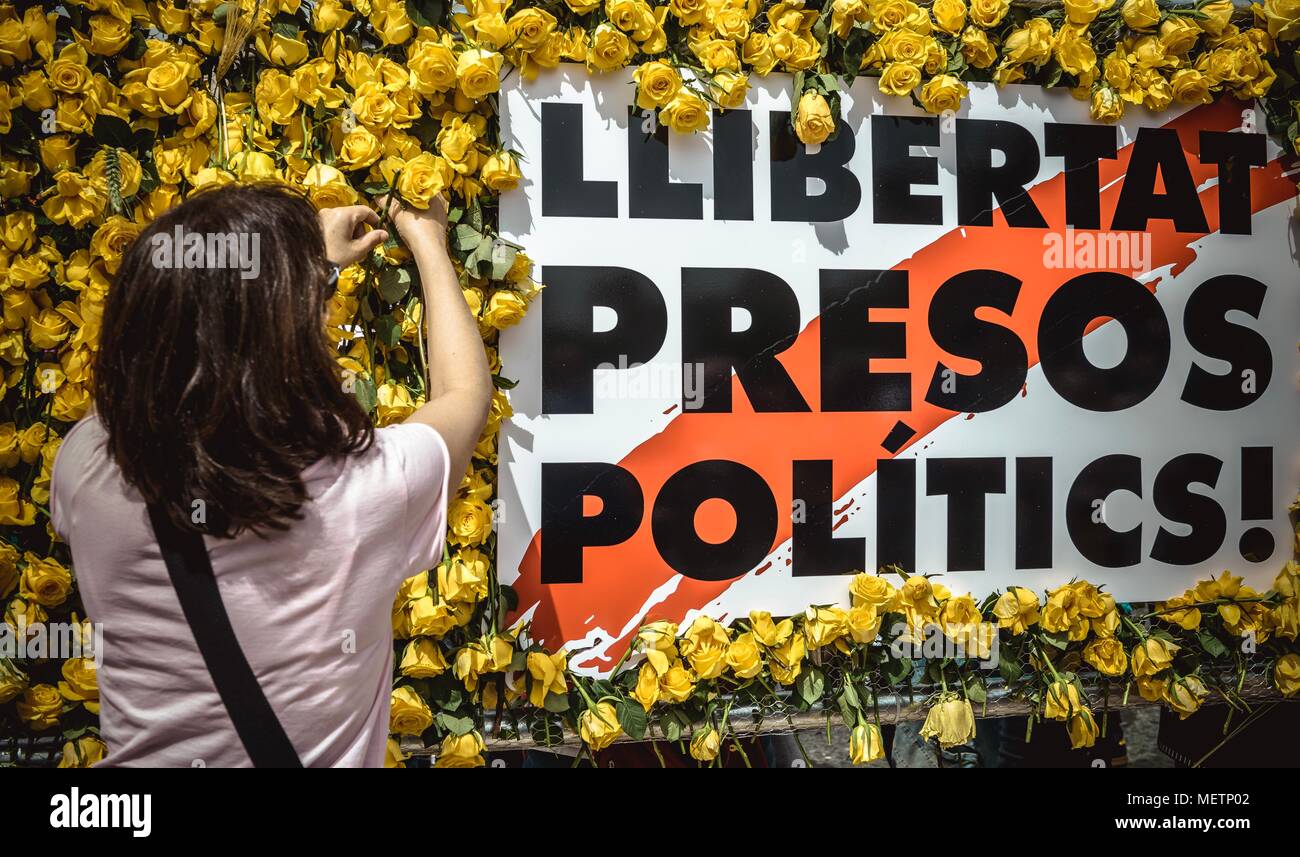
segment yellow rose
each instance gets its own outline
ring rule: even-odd
[[[1003,46],[1003,63],[1021,65],[1028,64],[1041,65],[1049,59],[1052,51],[1053,35],[1051,23],[1042,17],[1029,20],[1023,27],[1013,30],[1008,36]]]
[[[412,74],[412,87],[422,95],[430,95],[447,91],[455,86],[457,78],[457,59],[451,47],[442,41],[421,38],[414,43],[408,51],[407,65]]]
[[[727,654],[730,642],[727,630],[717,622],[706,616],[700,616],[694,621],[681,640],[678,647],[682,657],[686,659],[699,679],[711,679],[721,675],[727,664]]]
[[[480,551],[472,548],[466,548],[457,552],[447,561],[439,565],[437,573],[438,591],[444,599],[451,602],[477,603],[487,597],[489,589],[490,559]]]
[[[528,672],[533,677],[529,697],[530,703],[536,707],[543,707],[547,693],[560,695],[569,692],[565,672],[567,665],[567,656],[565,651],[554,654],[542,652],[529,652],[526,660]]]
[[[111,56],[120,52],[132,38],[130,22],[108,15],[93,15],[89,22],[90,36],[88,40],[76,33],[77,40],[92,53],[101,56]]]
[[[687,133],[707,129],[710,121],[710,113],[707,103],[696,94],[683,88],[673,98],[660,112],[660,119],[674,131],[680,133]]]
[[[1139,69],[1134,76],[1135,87],[1142,93],[1142,103],[1147,109],[1157,112],[1164,110],[1173,101],[1173,92],[1169,82],[1157,71],[1153,69]]]
[[[798,103],[794,124],[797,137],[806,145],[820,144],[826,141],[836,129],[835,120],[826,99],[818,92],[809,89],[803,93]]]
[[[1191,68],[1184,68],[1174,72],[1169,81],[1174,98],[1182,103],[1191,104],[1208,104],[1214,99],[1211,90],[1211,81],[1198,70]],[[1199,611],[1194,611],[1196,615],[1199,621]]]
[[[405,753],[401,750],[400,743],[394,738],[390,736],[386,742],[384,768],[388,769],[405,768],[405,761],[409,758],[409,754]]]
[[[659,699],[660,691],[659,677],[654,667],[647,661],[640,666],[636,684],[630,694],[634,699],[641,703],[644,709],[648,712]]]
[[[666,106],[682,87],[682,79],[676,68],[667,62],[660,60],[656,60],[640,65],[633,74],[637,87],[637,106],[643,109],[653,109]]]
[[[1058,63],[1064,71],[1077,77],[1090,73],[1096,68],[1097,62],[1096,54],[1088,37],[1086,25],[1064,24],[1054,38],[1054,55]]]
[[[584,710],[579,717],[579,731],[582,739],[588,746],[592,752],[598,752],[610,746],[622,732],[614,706],[606,701],[600,701],[595,707]]]
[[[510,17],[507,23],[513,38],[514,47],[526,52],[533,52],[544,46],[555,31],[557,23],[555,18],[551,13],[539,8],[522,9]]]
[[[1131,655],[1132,670],[1134,677],[1151,678],[1171,666],[1174,653],[1178,651],[1180,647],[1173,643],[1157,637],[1149,637],[1135,645]]]
[[[1093,747],[1099,732],[1098,726],[1090,710],[1085,708],[1076,712],[1069,717],[1066,724],[1067,733],[1071,741],[1072,750]]]
[[[44,607],[56,607],[66,600],[72,589],[72,580],[70,572],[56,560],[50,557],[42,558],[29,551],[23,555],[27,564],[20,577],[19,590],[23,596],[32,600]]]
[[[695,684],[695,677],[679,658],[663,673],[659,680],[659,688],[661,696],[670,702],[681,702],[690,697],[694,690]]]
[[[801,673],[803,662],[807,654],[807,646],[803,632],[798,632],[791,635],[784,644],[771,649],[769,664],[773,676],[781,685],[792,685]]]
[[[400,674],[409,678],[434,678],[444,673],[449,667],[436,641],[426,638],[419,638],[409,642],[403,652],[399,667]]]
[[[717,757],[721,748],[721,737],[715,728],[709,727],[695,731],[690,741],[689,752],[692,758],[702,762],[713,762]]]
[[[587,63],[590,70],[603,72],[610,71],[624,66],[633,53],[633,46],[627,35],[610,23],[602,23],[593,31],[587,55]]]
[[[1010,0],[971,0],[969,11],[969,17],[972,23],[984,29],[990,29],[1001,23],[1010,9]]]
[[[751,33],[744,43],[741,54],[743,62],[751,68],[754,73],[764,76],[772,71],[778,61],[770,39],[766,33]]]
[[[337,163],[343,170],[355,170],[370,166],[378,160],[382,153],[380,141],[371,131],[364,127],[358,126],[343,136],[338,151]]]
[[[521,178],[521,173],[514,157],[510,152],[503,150],[492,154],[483,164],[480,170],[480,177],[486,187],[497,192],[504,192],[514,189]]]
[[[685,25],[690,26],[700,23],[709,9],[709,4],[704,0],[670,0],[669,7],[670,13]]]
[[[451,170],[445,160],[430,153],[425,152],[400,164],[400,174],[397,178],[396,189],[404,201],[419,209],[426,209],[433,199],[445,190],[451,179]]]
[[[1124,111],[1124,103],[1115,90],[1109,87],[1103,86],[1095,90],[1092,96],[1090,106],[1090,114],[1093,119],[1100,122],[1113,123],[1122,118]]]
[[[1169,17],[1159,25],[1159,41],[1168,53],[1179,55],[1185,54],[1194,48],[1202,31],[1192,20],[1182,17]]]
[[[859,724],[850,732],[849,751],[851,764],[855,765],[868,763],[885,757],[882,734],[878,724]]]
[[[302,185],[312,202],[319,208],[341,207],[355,204],[358,200],[357,193],[342,172],[333,166],[321,163],[317,163],[309,167],[302,180]]]
[[[870,22],[870,7],[867,0],[833,0],[832,8],[831,31],[842,40],[847,39],[854,25]]]
[[[1285,697],[1289,698],[1300,691],[1300,654],[1288,653],[1278,658],[1275,663],[1273,677],[1275,685],[1280,693]],[[0,694],[1,702],[4,694]]]
[[[9,9],[10,17],[0,23],[0,65],[11,66],[16,62],[27,62],[31,57],[31,52],[28,34],[21,21],[12,16],[12,8]]]
[[[293,67],[301,64],[309,58],[309,49],[305,39],[292,37],[268,30],[262,30],[256,37],[256,50],[262,58],[279,67]]]
[[[449,529],[448,540],[455,544],[473,546],[484,543],[492,529],[492,510],[479,499],[458,497],[451,502],[448,511]]]
[[[848,615],[842,608],[835,606],[829,607],[809,607],[805,613],[804,624],[804,634],[809,650],[815,650],[835,643],[848,633]]]
[[[940,29],[947,33],[954,35],[961,32],[966,23],[967,13],[967,8],[964,0],[935,0],[931,10],[935,22]]]
[[[509,289],[497,289],[490,297],[482,315],[482,321],[494,329],[501,330],[514,325],[522,319],[528,306],[527,300],[517,292]]]
[[[61,758],[58,764],[58,768],[88,768],[104,760],[107,755],[107,748],[103,741],[92,735],[84,735],[73,741],[64,742]]]
[[[1232,0],[1215,0],[1200,7],[1200,11],[1204,17],[1197,19],[1197,24],[1205,31],[1216,36],[1221,35],[1228,26],[1235,7]]]
[[[41,162],[44,167],[52,173],[75,167],[77,155],[77,139],[67,134],[58,134],[42,138],[38,143],[38,149]]]
[[[969,700],[953,695],[949,695],[932,705],[920,731],[923,740],[938,739],[941,747],[945,749],[964,744],[975,738],[975,725],[973,712]]]
[[[1117,677],[1123,675],[1129,665],[1127,655],[1123,647],[1115,637],[1104,637],[1092,640],[1085,647],[1083,651],[1084,660],[1104,675],[1111,677]]]
[[[63,680],[57,685],[61,696],[70,702],[82,702],[91,713],[99,713],[99,690],[97,682],[97,672],[92,660],[81,657],[66,659],[61,668]]]
[[[42,210],[49,219],[55,223],[66,223],[74,227],[79,228],[99,215],[107,201],[92,184],[91,180],[79,174],[65,170],[54,175],[55,193],[46,198],[42,205]]]
[[[715,38],[713,39],[693,40],[690,45],[692,51],[700,61],[706,72],[712,74],[722,70],[740,71],[740,59],[736,51],[735,43],[727,39]]]
[[[389,731],[399,735],[419,736],[433,724],[433,715],[427,703],[409,686],[404,685],[392,690],[389,727]]]
[[[0,657],[0,704],[6,703],[14,699],[28,687],[28,677],[9,659]],[[4,591],[1,587],[0,592]]]
[[[48,684],[38,684],[28,688],[16,704],[16,710],[20,718],[34,731],[43,731],[57,726],[62,712],[64,701],[57,688]]]
[[[1209,691],[1198,677],[1191,675],[1169,681],[1163,690],[1162,699],[1170,709],[1179,715],[1181,721],[1199,710],[1203,700],[1209,695]]]
[[[472,731],[463,735],[448,735],[444,739],[434,765],[437,768],[462,768],[481,767],[486,764],[482,756],[485,746],[484,741],[477,731]]]
[[[998,622],[999,627],[1009,629],[1013,635],[1018,636],[1024,633],[1039,621],[1039,603],[1036,595],[1031,591],[1022,587],[1010,587],[994,604],[992,611]]]
[[[1126,24],[1131,28],[1137,30],[1149,29],[1155,26],[1160,18],[1160,11],[1155,0],[1124,0],[1121,10],[1121,15]]]
[[[902,97],[910,94],[921,83],[921,75],[919,69],[910,63],[894,62],[885,66],[880,78],[880,90],[883,94]]]
[[[899,592],[899,606],[904,610],[926,616],[937,616],[938,604],[935,598],[934,588],[930,581],[922,575],[912,575],[905,580],[903,586]]]
[[[380,37],[384,45],[393,45],[402,44],[410,39],[415,28],[413,23],[407,14],[405,3],[378,0],[372,3],[369,19],[373,29]]]
[[[1064,721],[1072,714],[1085,708],[1080,693],[1076,684],[1058,679],[1047,686],[1044,696],[1043,716],[1049,719]]]
[[[1284,41],[1290,41],[1300,36],[1300,0],[1264,0],[1262,9],[1256,5],[1257,15],[1261,15],[1267,25],[1268,34],[1273,38]]]
[[[732,71],[721,71],[713,76],[710,83],[714,91],[714,97],[720,107],[724,109],[735,109],[743,107],[746,101],[749,85],[748,77],[743,73]]]
[[[952,75],[942,74],[929,79],[921,89],[918,97],[925,109],[932,114],[940,114],[946,111],[958,111],[968,92],[968,87],[958,78]]]
[[[1110,9],[1116,0],[1064,0],[1063,4],[1067,18],[1073,24],[1089,24],[1102,12]]]
[[[727,665],[737,677],[745,679],[752,678],[760,673],[763,666],[757,642],[752,632],[747,632],[739,635],[728,645],[725,658]]]
[[[760,643],[770,649],[784,645],[790,638],[794,629],[792,620],[788,619],[782,620],[778,623],[773,621],[770,613],[763,611],[752,611],[749,615],[752,632]]]
[[[457,59],[456,72],[458,89],[467,98],[477,101],[499,90],[500,81],[499,76],[504,60],[502,55],[494,51],[478,49],[471,49],[461,53]]]
[[[875,607],[881,613],[887,612],[893,609],[897,595],[896,590],[884,577],[859,571],[853,578],[850,585],[850,592],[851,600],[854,605],[869,605]]]
[[[882,616],[876,607],[868,603],[864,603],[853,606],[848,612],[847,621],[849,634],[855,643],[864,644],[869,643],[876,639],[879,633]]]

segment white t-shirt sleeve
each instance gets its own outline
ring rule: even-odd
[[[441,561],[445,537],[449,484],[449,451],[439,433],[430,426],[419,423],[405,423],[384,429],[395,440],[406,490],[405,526],[404,531],[406,567],[401,575],[403,579],[435,566]]]

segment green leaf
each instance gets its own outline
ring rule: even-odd
[[[483,240],[485,236],[470,224],[466,223],[461,223],[453,230],[452,237],[454,249],[464,252],[469,252],[475,250]]]
[[[1063,651],[1068,647],[1069,643],[1068,635],[1062,632],[1060,633],[1043,633],[1043,639],[1053,647]]]
[[[1198,636],[1199,641],[1203,649],[1213,658],[1219,658],[1226,654],[1228,650],[1226,646],[1216,637],[1212,634],[1207,632],[1201,632]]]
[[[95,120],[92,131],[92,135],[97,144],[129,149],[133,148],[133,133],[128,123],[121,118],[108,114],[101,113]]]
[[[477,274],[482,275],[480,268],[481,264],[485,262],[490,262],[494,252],[495,241],[489,236],[483,236],[479,244],[465,261],[465,267]]]
[[[648,726],[648,719],[642,704],[633,700],[622,700],[616,707],[617,718],[624,732],[630,737],[637,739],[643,738]]]
[[[452,715],[444,711],[437,714],[434,721],[443,729],[457,736],[461,736],[473,731],[474,725],[473,721],[470,717]]]
[[[824,676],[820,669],[815,666],[811,666],[801,674],[797,681],[797,690],[801,698],[810,705],[820,701],[823,695],[825,681]]]
[[[891,659],[885,663],[885,678],[890,685],[895,685],[901,683],[911,672],[913,668],[911,660],[907,658],[901,658],[899,659]]]
[[[353,393],[362,409],[368,414],[373,411],[377,403],[377,389],[373,379],[358,377],[353,382]]]
[[[408,293],[412,280],[411,274],[406,268],[398,266],[388,266],[379,275],[378,291],[381,298],[385,303],[392,304],[396,303],[403,299]]]
[[[504,279],[514,263],[518,253],[516,248],[503,242],[495,243],[491,251],[492,270],[491,279],[500,280]]]
[[[546,696],[543,707],[548,711],[554,713],[562,713],[570,710],[571,706],[568,695],[551,693]]]
[[[375,332],[380,342],[392,349],[400,340],[401,334],[401,326],[390,315],[383,315],[375,319]]]

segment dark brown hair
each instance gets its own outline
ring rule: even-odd
[[[330,269],[315,208],[300,194],[282,185],[232,185],[198,193],[150,224],[126,253],[108,295],[96,371],[95,406],[108,435],[107,450],[129,484],[148,502],[164,504],[177,525],[229,537],[246,530],[287,529],[308,496],[300,472],[318,459],[363,451],[373,440],[373,427],[352,394],[346,392],[324,328],[324,307],[331,293]],[[237,251],[242,236],[258,271],[216,251],[184,259],[175,238],[199,234],[209,249]],[[207,523],[191,520],[195,501],[202,501]]]

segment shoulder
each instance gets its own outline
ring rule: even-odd
[[[447,470],[449,454],[446,445],[440,434],[432,426],[416,422],[407,422],[376,429],[374,445],[381,457],[399,468],[408,475],[428,476]]]
[[[50,497],[51,517],[55,530],[64,533],[61,523],[63,513],[75,499],[77,487],[101,468],[108,465],[109,461],[105,443],[107,438],[106,431],[93,411],[74,425],[62,438],[51,470]]]
[[[70,479],[74,479],[83,466],[98,459],[107,459],[107,453],[104,446],[107,438],[106,431],[96,415],[92,412],[79,421],[63,436],[57,452],[51,474],[51,480],[53,484]]]

